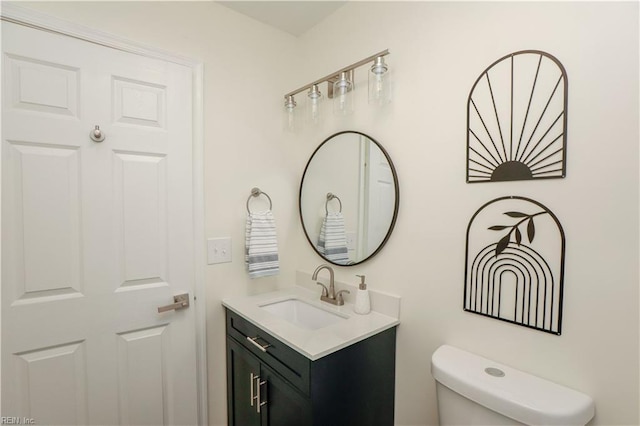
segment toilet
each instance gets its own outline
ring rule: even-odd
[[[439,418],[439,425],[564,425],[586,425],[594,416],[594,402],[591,397],[576,391],[448,345],[443,345],[436,350],[432,356],[431,371],[436,383]]]

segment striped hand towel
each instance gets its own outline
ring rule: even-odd
[[[349,260],[344,222],[344,218],[341,212],[331,212],[326,215],[323,221],[321,228],[317,246],[319,251],[326,259],[338,264],[348,264]]]
[[[252,212],[248,214],[246,222],[245,255],[245,262],[250,278],[256,278],[279,274],[279,265],[275,221],[272,212],[270,211]]]

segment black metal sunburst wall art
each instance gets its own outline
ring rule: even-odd
[[[467,228],[465,280],[464,293],[464,310],[489,317],[550,333],[560,335],[562,326],[563,285],[564,269],[565,236],[560,222],[552,212],[537,201],[520,196],[507,196],[490,201],[481,207],[472,217]]]
[[[489,66],[475,81],[468,98],[467,124],[467,183],[539,179],[564,178],[566,173],[566,143],[568,82],[565,67],[553,56],[540,50],[525,50],[506,55]]]

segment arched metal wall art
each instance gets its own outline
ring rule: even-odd
[[[555,57],[545,52],[536,50],[524,50],[507,55],[490,65],[475,81],[468,98],[467,130],[467,183],[557,178],[566,177],[566,144],[568,84],[566,70]]]
[[[464,294],[464,310],[489,317],[550,333],[560,335],[562,323],[563,287],[565,242],[564,231],[556,216],[539,202],[520,196],[507,196],[490,201],[481,207],[472,217],[467,229],[465,279]]]

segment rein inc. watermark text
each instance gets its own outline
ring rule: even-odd
[[[32,418],[25,417],[7,416],[0,416],[0,425],[35,425],[36,423],[34,419]]]

